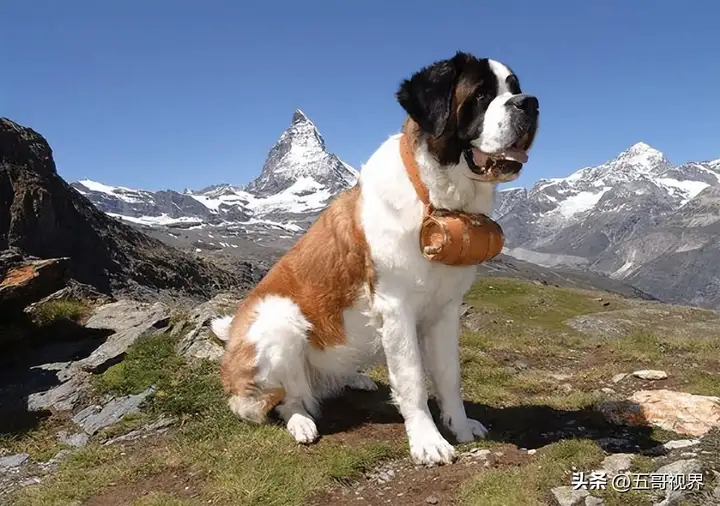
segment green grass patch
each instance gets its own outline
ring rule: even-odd
[[[146,401],[143,414],[127,418],[104,432],[89,445],[63,464],[59,472],[39,485],[19,490],[15,504],[51,505],[83,502],[114,486],[162,476],[164,484],[181,470],[191,473],[199,489],[200,498],[191,500],[163,489],[138,499],[142,505],[180,505],[201,503],[257,505],[276,505],[303,504],[308,496],[327,486],[348,481],[385,459],[405,455],[406,446],[374,441],[366,441],[351,445],[329,439],[309,447],[296,444],[285,428],[278,424],[253,425],[241,422],[229,411],[220,381],[217,364],[206,361],[186,362],[175,354],[176,339],[166,334],[147,334],[138,339],[128,352],[124,361],[110,368],[97,378],[94,385],[98,394],[128,395],[142,391],[153,384],[157,393]],[[99,441],[128,431],[161,415],[170,415],[180,418],[179,426],[159,443],[126,447],[120,446],[102,447]]]
[[[70,321],[78,323],[82,321],[89,313],[89,307],[84,301],[70,300],[51,300],[43,303],[34,308],[32,315],[33,321],[39,326],[46,326],[59,321]]]
[[[466,302],[475,308],[494,309],[501,312],[505,317],[525,323],[531,322],[535,325],[556,330],[570,330],[562,321],[575,316],[621,308],[625,306],[619,297],[607,296],[614,302],[608,309],[595,299],[598,295],[584,291],[530,283],[507,278],[485,278],[476,282],[466,297]]]
[[[183,359],[175,353],[177,338],[173,338],[165,333],[150,333],[139,337],[127,352],[125,360],[108,368],[104,373],[94,378],[94,387],[99,394],[107,394],[120,396],[140,393],[153,385],[160,389],[171,385],[175,376],[182,375],[186,367]]]
[[[603,451],[593,442],[588,440],[572,439],[548,445],[538,452],[532,462],[519,467],[496,468],[484,471],[464,485],[460,492],[461,503],[465,505],[490,506],[506,506],[510,505],[539,506],[552,503],[549,490],[557,486],[571,485],[572,467],[582,470],[590,470],[602,461]]]

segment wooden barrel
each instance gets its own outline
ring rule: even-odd
[[[427,259],[450,265],[469,265],[480,264],[493,258],[501,252],[504,244],[504,235],[500,225],[485,215],[440,210],[436,210],[424,218],[420,232],[420,247],[423,254]]]

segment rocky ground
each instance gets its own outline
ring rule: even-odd
[[[0,503],[12,505],[230,505],[330,504],[623,505],[720,505],[720,340],[720,314],[615,295],[502,278],[480,279],[467,298],[462,346],[464,396],[468,413],[490,427],[489,439],[459,446],[460,457],[454,464],[430,469],[412,465],[408,458],[402,420],[389,402],[384,369],[371,371],[381,387],[377,392],[350,392],[326,404],[320,424],[322,439],[314,446],[298,446],[278,423],[259,427],[239,423],[226,409],[216,370],[222,347],[210,334],[207,323],[213,315],[231,312],[244,293],[223,293],[201,304],[178,305],[108,298],[78,284],[54,294],[23,312],[39,336],[31,353],[2,354],[0,398]],[[622,480],[644,478],[648,485],[622,492]],[[573,489],[573,472],[578,483],[586,479],[586,488]]]

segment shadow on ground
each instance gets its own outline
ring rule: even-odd
[[[71,362],[83,359],[88,356],[107,339],[112,332],[108,330],[88,329],[73,321],[62,319],[45,326],[37,326],[27,317],[8,325],[0,327],[0,332],[11,337],[2,341],[6,344],[0,348],[0,436],[10,434],[20,435],[37,427],[42,420],[51,414],[49,411],[29,411],[28,406],[28,396],[51,389],[62,382],[58,375]]]
[[[525,449],[537,448],[562,440],[576,438],[594,440],[606,453],[627,452],[655,455],[662,447],[661,443],[652,437],[652,429],[648,427],[634,427],[610,423],[601,413],[591,407],[578,410],[563,410],[544,405],[529,405],[498,408],[471,402],[464,402],[468,416],[482,422],[489,430],[487,441],[512,444]],[[344,440],[352,440],[358,438],[405,438],[403,421],[396,407],[391,403],[389,387],[381,384],[376,392],[347,392],[340,397],[328,400],[323,405],[318,425],[322,437],[337,437]],[[437,404],[431,399],[430,408],[439,428],[451,442],[453,437],[441,426]]]

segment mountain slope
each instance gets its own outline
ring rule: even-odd
[[[588,269],[623,280],[664,300],[697,304],[703,306],[720,307],[720,292],[714,280],[696,276],[691,272],[676,274],[668,255],[681,254],[673,260],[687,269],[715,269],[709,253],[706,258],[702,252],[716,250],[705,227],[715,222],[712,211],[719,202],[716,189],[720,179],[720,161],[691,162],[678,166],[672,165],[662,153],[644,143],[638,143],[601,166],[583,168],[567,177],[539,181],[530,189],[510,189],[499,193],[495,216],[506,230],[508,253],[517,258],[551,267],[563,265]]]
[[[0,250],[11,248],[24,254],[42,258],[69,257],[69,274],[78,281],[94,286],[105,292],[149,290],[157,295],[158,290],[175,291],[190,295],[207,297],[218,290],[250,285],[259,275],[250,264],[239,265],[232,271],[227,271],[168,246],[98,211],[91,202],[70,187],[57,173],[50,146],[40,134],[4,118],[0,118]]]

